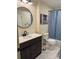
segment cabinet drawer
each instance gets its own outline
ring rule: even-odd
[[[28,42],[25,42],[21,44],[20,45],[20,49],[23,49],[29,47],[31,45],[31,41],[26,41]]]
[[[22,49],[30,46],[37,43],[37,42],[41,41],[41,37],[36,37],[38,38],[35,38],[26,42],[20,44],[20,49]]]
[[[41,37],[38,37],[31,40],[32,45],[33,44],[37,44],[36,43],[41,41]]]

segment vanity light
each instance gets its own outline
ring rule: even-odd
[[[21,0],[21,1],[30,5],[32,5],[32,1],[30,0]]]
[[[21,0],[23,1],[21,2],[28,3],[28,1],[26,0]]]
[[[29,6],[30,5],[34,4],[32,2],[28,2]]]
[[[29,5],[32,5],[32,1],[30,0],[28,2]]]

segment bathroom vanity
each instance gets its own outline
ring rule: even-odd
[[[42,35],[38,34],[31,34],[29,35],[25,36],[27,37],[19,37],[20,51],[21,55],[21,59],[34,59],[41,53],[42,49]]]

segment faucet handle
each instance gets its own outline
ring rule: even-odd
[[[26,36],[27,35],[27,31],[23,31],[25,32],[21,35],[23,36]]]
[[[24,34],[27,34],[27,31],[24,31]]]
[[[24,31],[24,34],[28,35],[29,33],[30,32]]]

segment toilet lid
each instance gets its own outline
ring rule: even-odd
[[[53,45],[57,44],[59,47],[61,45],[61,41],[50,38],[47,40],[49,44]]]
[[[57,40],[50,38],[49,37],[48,41],[54,41],[55,42]]]

